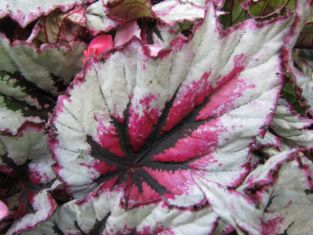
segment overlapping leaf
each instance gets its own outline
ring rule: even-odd
[[[178,22],[185,22],[183,21],[193,22],[199,19],[203,19],[205,10],[205,1],[186,1],[170,0],[153,3],[153,1],[141,0],[123,0],[121,1],[113,1],[95,2],[88,7],[86,11],[86,23],[89,28],[96,31],[103,31],[105,32],[113,29],[128,22],[136,20],[141,20],[145,18],[152,20],[157,20],[173,25]]]
[[[133,41],[120,51],[113,52],[107,59],[89,63],[83,72],[77,76],[67,94],[59,98],[53,121],[55,129],[55,138],[51,140],[51,147],[58,163],[57,174],[68,186],[75,197],[83,197],[90,189],[100,193],[109,194],[118,192],[122,195],[114,203],[123,210],[131,208],[138,210],[163,200],[167,205],[184,207],[205,205],[206,198],[194,182],[194,178],[201,177],[227,187],[237,187],[249,171],[249,146],[257,135],[269,124],[281,87],[281,61],[279,53],[282,48],[284,39],[288,32],[291,18],[284,17],[270,22],[260,24],[250,20],[230,31],[222,31],[216,19],[216,13],[212,5],[207,12],[206,19],[189,42],[182,37],[172,41],[172,50],[160,58],[152,58],[145,52],[145,48],[139,41]],[[78,221],[78,226],[87,233],[92,227]]]
[[[263,211],[262,219],[263,231],[266,234],[304,234],[308,233],[313,228],[305,219],[311,212],[310,208],[312,203],[312,197],[311,193],[312,187],[312,162],[308,159],[300,152],[294,149],[290,150],[283,152],[279,152],[264,164],[260,166],[249,175],[240,189],[244,191]]]
[[[55,104],[55,96],[36,86],[31,82],[27,80],[18,72],[9,72],[1,71],[0,82],[0,115],[1,119],[0,124],[0,149],[1,165],[0,163],[1,175],[0,197],[8,206],[9,210],[9,214],[1,223],[0,231],[3,233],[7,230],[7,234],[17,234],[34,228],[40,223],[48,219],[53,213],[56,208],[56,202],[46,190],[55,178],[55,175],[52,169],[53,161],[48,147],[45,124]]]
[[[312,93],[313,89],[313,75],[312,70],[313,72],[312,55],[312,50],[297,50],[296,49],[295,54],[299,54],[296,57],[295,61],[297,65],[298,69],[292,66],[291,67],[293,72],[292,74],[295,80],[296,80],[296,84],[301,90],[301,94],[304,99],[304,100],[308,106],[308,112],[312,114],[313,112],[313,97]]]
[[[312,121],[309,114],[305,117],[298,114],[290,105],[279,99],[286,67],[296,82],[291,85],[303,87],[302,95],[310,103],[307,76],[297,70],[292,61],[291,51],[310,12],[309,1],[299,1],[293,7],[293,1],[246,1],[241,5],[236,1],[225,1],[224,10],[231,4],[230,14],[221,12],[221,1],[191,1],[131,1],[100,1],[75,7],[78,1],[65,1],[61,8],[58,2],[51,3],[41,2],[42,9],[29,9],[38,2],[27,3],[25,8],[17,14],[20,2],[0,4],[0,16],[7,16],[4,21],[15,19],[22,26],[39,17],[38,21],[21,30],[27,34],[14,37],[9,29],[0,39],[0,199],[8,205],[10,213],[0,224],[0,231],[9,234],[180,234],[188,233],[211,234],[227,234],[235,231],[239,234],[305,234],[312,230],[301,214],[311,217],[312,169],[304,151],[312,147]],[[47,123],[55,104],[56,96],[63,92],[66,86],[81,67],[82,53],[90,36],[112,29],[117,30],[112,44],[111,36],[101,35],[93,40],[85,54],[85,66],[72,83],[64,95],[60,95],[51,121]],[[99,40],[108,37],[110,41],[109,50],[92,51]],[[296,66],[309,74],[307,61],[298,56]],[[238,24],[224,31],[217,19],[222,13],[225,26]],[[50,146],[57,163],[52,159],[47,147],[47,134],[50,130]],[[205,20],[192,29],[193,23],[204,17],[206,8]],[[297,7],[294,15],[289,15],[288,8]],[[260,22],[249,20],[236,24],[250,16]],[[224,18],[230,19],[230,25],[225,24]],[[61,183],[55,179],[55,171]],[[2,10],[8,6],[12,11]],[[185,36],[177,35],[182,30]],[[156,19],[168,24],[157,23]],[[11,183],[17,186],[12,190]]]
[[[56,0],[52,1],[46,0],[41,0],[27,1],[19,0],[15,1],[5,0],[0,2],[0,18],[5,16],[9,16],[16,21],[23,27],[24,27],[28,24],[36,19],[42,15],[46,15],[52,11],[58,8],[62,9],[65,11],[70,9],[77,4],[81,4],[89,2],[87,0]]]
[[[33,83],[38,87],[48,92],[56,94],[61,89],[57,86],[61,84],[67,84],[73,77],[80,68],[85,44],[81,42],[76,42],[72,44],[71,48],[58,47],[57,45],[44,44],[42,48],[37,49],[30,45],[21,42],[17,42],[10,44],[9,40],[2,35],[1,34],[0,43],[1,44],[0,51],[0,71],[11,73],[19,72],[26,80]]]
[[[271,125],[272,130],[279,136],[283,138],[285,143],[291,146],[295,147],[295,146],[311,148],[313,147],[313,130],[311,129],[313,122],[313,120],[308,118],[302,117],[299,115],[288,105],[285,102],[281,101],[277,108],[273,121]]]

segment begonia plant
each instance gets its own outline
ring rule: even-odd
[[[313,2],[309,0],[65,0],[1,0],[0,5],[0,234],[11,235],[23,234],[28,235],[168,234],[261,235],[309,235],[313,229],[313,154]]]

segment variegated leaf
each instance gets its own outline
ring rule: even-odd
[[[287,104],[281,99],[279,104],[272,123],[271,122],[271,127],[274,132],[279,136],[283,138],[286,144],[293,147],[297,146],[301,146],[309,148],[313,148],[313,130],[309,128],[313,125],[313,120],[308,118],[302,117],[293,110],[291,106]]]
[[[81,197],[93,188],[97,187],[99,191],[110,188],[122,191],[121,203],[125,209],[164,200],[168,205],[185,206],[201,205],[205,199],[202,193],[194,183],[192,176],[198,175],[227,187],[236,187],[249,171],[249,146],[262,129],[269,124],[281,86],[281,61],[279,55],[292,18],[283,17],[267,23],[257,23],[251,20],[234,29],[223,31],[217,21],[215,9],[210,5],[205,21],[190,41],[180,38],[172,42],[172,50],[159,58],[152,58],[146,54],[145,49],[138,41],[131,42],[127,47],[110,55],[107,60],[89,63],[83,72],[79,74],[66,95],[59,97],[57,108],[53,120],[55,131],[55,138],[51,140],[51,147],[59,165],[57,169],[58,175],[69,187],[75,197]]]
[[[23,77],[45,91],[56,94],[59,90],[58,86],[60,82],[66,84],[70,81],[81,67],[82,58],[85,47],[85,43],[81,42],[75,42],[71,44],[70,48],[62,47],[58,47],[58,45],[44,44],[39,48],[35,48],[34,46],[21,42],[15,42],[11,44],[7,38],[2,34],[0,37],[0,71],[11,73],[19,72]]]

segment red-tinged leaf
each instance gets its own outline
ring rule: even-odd
[[[43,125],[29,122],[25,122],[18,130],[18,133],[14,135],[7,133],[0,133],[0,149],[1,165],[0,190],[0,199],[4,201],[8,206],[10,212],[8,217],[1,223],[0,230],[2,232],[7,230],[11,232],[6,234],[20,234],[20,232],[34,229],[37,225],[50,217],[56,207],[54,200],[48,195],[52,207],[47,216],[45,210],[49,210],[48,204],[44,203],[40,208],[36,208],[38,203],[42,203],[43,197],[36,202],[37,193],[43,192],[56,177],[52,169],[54,162],[48,149],[47,139]],[[35,211],[39,210],[36,215],[32,215]]]
[[[120,203],[125,208],[132,208],[164,200],[169,205],[185,207],[204,204],[205,198],[192,179],[198,175],[226,187],[237,187],[249,171],[249,147],[255,137],[269,125],[281,87],[281,64],[280,53],[291,23],[291,18],[284,17],[265,23],[260,23],[250,20],[228,31],[223,31],[216,19],[216,12],[212,4],[208,10],[205,21],[199,26],[192,39],[177,40],[172,43],[172,48],[158,58],[151,57],[146,47],[137,40],[133,40],[122,49],[111,53],[104,59],[88,63],[84,71],[75,79],[66,95],[59,97],[57,108],[52,121],[55,129],[55,138],[51,139],[51,148],[58,163],[57,174],[68,185],[75,198],[86,194],[86,190],[97,187],[100,192],[107,189],[120,190],[123,194]]]
[[[57,205],[53,198],[51,197],[47,191],[48,190],[43,190],[31,197],[31,205],[34,211],[33,213],[30,213],[15,221],[8,231],[7,230],[6,234],[11,235],[15,235],[20,234],[23,232],[31,230],[35,228],[39,224],[44,222],[50,218],[52,216],[56,209]]]

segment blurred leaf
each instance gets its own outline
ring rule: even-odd
[[[152,17],[152,15],[151,4],[149,0],[123,0],[116,3],[114,3],[108,4],[109,10],[108,14],[111,18],[125,22],[133,20],[140,18],[148,17]]]
[[[249,18],[253,18],[258,21],[267,20],[277,17],[281,15],[285,15],[289,10],[293,11],[295,8],[295,0],[260,0],[256,1],[246,0],[225,0],[224,7],[223,5],[222,11],[226,13],[222,15],[221,14],[220,19],[222,23],[226,28],[241,22]]]
[[[296,48],[300,48],[313,49],[313,22],[312,22],[308,24],[303,28],[303,29],[298,39],[296,44]]]
[[[295,84],[291,81],[290,76],[287,75],[287,81],[284,86],[282,92],[282,97],[286,99],[287,101],[299,114],[304,115],[306,112],[308,107],[305,105],[304,104],[304,99],[301,95],[301,91],[299,91],[299,88],[295,86]]]
[[[226,0],[222,9],[226,14],[221,15],[220,19],[222,23],[226,28],[243,21],[244,19],[248,18],[247,12],[242,8],[241,3],[244,1],[240,0]]]

